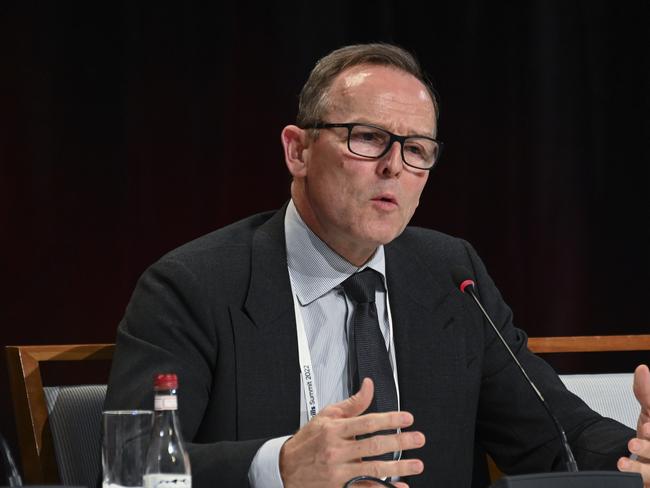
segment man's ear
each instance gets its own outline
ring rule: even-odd
[[[285,162],[289,171],[293,177],[304,177],[306,174],[305,150],[308,144],[308,135],[306,131],[294,125],[288,125],[283,130],[281,134],[281,138],[284,150],[285,158]]]

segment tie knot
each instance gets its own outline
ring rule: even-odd
[[[375,291],[378,289],[383,289],[383,282],[380,274],[369,267],[360,272],[353,274],[342,283],[342,287],[349,298],[356,303],[375,303]]]

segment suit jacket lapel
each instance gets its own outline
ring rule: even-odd
[[[238,412],[238,438],[247,439],[291,434],[299,427],[300,413],[299,366],[295,319],[287,265],[284,231],[285,206],[255,231],[252,244],[250,280],[247,297],[243,309],[231,305],[230,310],[234,333],[236,352]]]

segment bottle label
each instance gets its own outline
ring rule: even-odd
[[[191,488],[191,475],[178,473],[179,474],[170,474],[154,473],[150,474],[144,475],[143,480],[144,488]]]
[[[154,399],[154,407],[156,411],[167,410],[177,410],[177,397],[174,395],[156,395]]]

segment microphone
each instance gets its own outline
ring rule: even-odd
[[[571,450],[564,430],[540,391],[531,379],[498,329],[484,308],[475,291],[475,284],[468,270],[461,266],[453,266],[451,272],[452,278],[462,293],[465,293],[471,296],[486,319],[509,354],[551,419],[559,435],[559,439],[561,443],[565,465],[568,472],[578,472],[578,468],[573,454]]]

